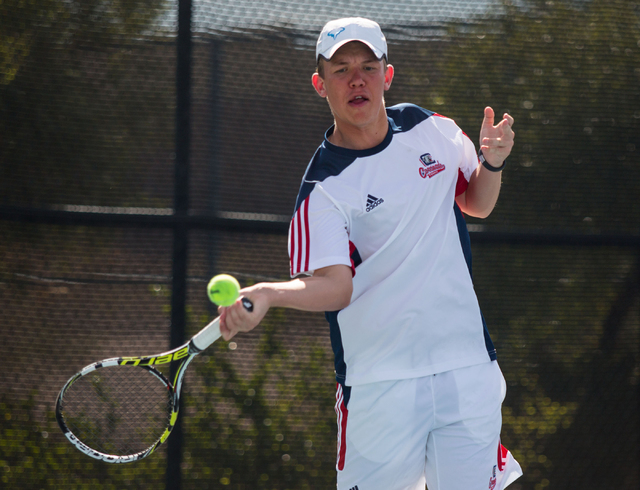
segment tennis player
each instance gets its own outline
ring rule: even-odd
[[[261,283],[241,291],[254,302],[254,313],[248,313],[239,303],[221,310],[221,330],[226,340],[257,325],[271,306],[326,312],[330,327],[337,383],[336,408],[338,423],[337,485],[339,490],[381,490],[420,489],[439,490],[491,490],[504,488],[521,475],[520,466],[500,442],[501,407],[507,388],[473,288],[469,237],[463,214],[484,218],[492,212],[499,195],[502,169],[514,143],[513,118],[507,114],[496,122],[493,109],[486,107],[480,133],[480,152],[453,120],[409,103],[385,108],[384,94],[391,86],[395,70],[388,62],[387,42],[377,23],[360,17],[330,21],[322,30],[316,48],[317,71],[311,79],[316,92],[327,101],[335,121],[311,160],[302,182],[290,228],[289,250],[292,281],[281,283]]]

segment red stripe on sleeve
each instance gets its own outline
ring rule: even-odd
[[[297,239],[298,237],[297,244],[297,260],[295,274],[300,273],[301,269],[302,253],[302,232],[301,234],[302,226],[302,222],[301,224],[302,218],[301,214],[302,206],[297,213]]]
[[[455,195],[456,197],[464,193],[467,189],[469,184],[464,175],[463,173],[459,168],[458,175],[458,179],[457,179]]]
[[[295,248],[294,250],[295,230],[295,223],[296,217],[295,219],[295,215],[292,219],[290,226],[289,249],[290,273],[292,277],[294,274],[294,256]]]
[[[305,243],[305,254],[304,271],[309,271],[310,251],[310,240],[309,217],[309,212],[308,214],[309,206],[309,198],[307,198],[304,203],[304,221]]]
[[[309,253],[310,235],[308,215],[309,205],[309,197],[300,205],[292,220],[291,227],[290,241],[289,245],[290,249],[289,253],[291,270],[291,276],[310,270],[309,269],[310,258]]]
[[[351,241],[349,241],[349,253],[351,265],[352,277],[354,277],[356,273],[356,267],[355,263],[353,259],[353,255],[356,249],[356,248],[355,244]]]

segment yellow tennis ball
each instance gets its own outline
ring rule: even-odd
[[[210,300],[214,303],[220,306],[229,306],[233,304],[239,296],[240,286],[237,280],[232,276],[225,274],[221,274],[213,277],[208,284],[207,289],[207,293]]]

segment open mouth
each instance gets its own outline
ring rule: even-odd
[[[353,106],[360,106],[366,103],[368,100],[365,96],[359,95],[349,100],[349,104]]]

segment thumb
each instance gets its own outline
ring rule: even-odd
[[[493,127],[494,125],[494,120],[495,114],[492,108],[488,106],[484,109],[484,119],[482,125],[484,127]]]

